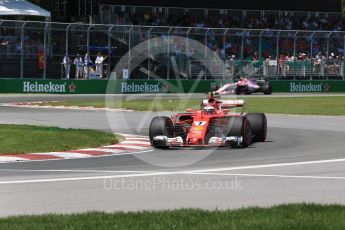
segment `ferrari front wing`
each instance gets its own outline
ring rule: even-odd
[[[195,144],[185,143],[182,137],[179,136],[177,137],[170,138],[166,136],[155,136],[152,141],[154,142],[154,145],[164,146],[171,147],[199,147],[197,146],[205,147],[207,146],[212,147],[229,146],[233,146],[238,147],[242,146],[243,141],[243,137],[242,136],[238,136],[218,137],[212,137],[209,139],[208,144]]]

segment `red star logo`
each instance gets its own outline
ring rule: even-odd
[[[75,87],[74,83],[72,83],[69,85],[69,89],[70,93],[75,92],[76,86]]]
[[[330,90],[330,86],[327,82],[325,85],[324,83],[324,90],[325,92],[329,92]]]

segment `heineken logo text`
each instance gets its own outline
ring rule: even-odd
[[[159,84],[149,84],[145,82],[144,84],[138,84],[132,83],[130,84],[126,83],[122,83],[121,86],[121,92],[124,93],[156,93],[160,92],[160,89]]]
[[[64,84],[55,84],[51,82],[45,83],[40,83],[36,82],[32,83],[29,81],[24,81],[23,84],[23,92],[26,93],[65,93],[66,91],[66,83]]]
[[[290,83],[290,92],[322,92],[322,83],[317,84],[309,83]]]

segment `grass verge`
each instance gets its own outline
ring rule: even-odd
[[[276,114],[288,114],[311,115],[345,115],[345,96],[321,96],[319,97],[246,97],[247,107],[248,112],[262,112]],[[111,104],[105,104],[105,100],[72,100],[57,102],[51,102],[41,104],[43,105],[52,105],[57,106],[61,105],[70,106],[86,106],[103,107],[107,106],[113,108],[120,108],[141,111],[182,111],[188,108],[198,109],[201,101],[200,99],[174,99],[172,100],[168,99],[156,100],[139,99],[135,100],[120,100],[111,102]]]
[[[195,209],[187,209],[171,211],[163,211],[128,213],[116,213],[110,214],[98,212],[92,212],[83,214],[61,215],[24,216],[5,218],[0,219],[0,226],[4,229],[18,230],[25,229],[33,229],[37,230],[44,229],[94,229],[92,230],[110,229],[174,229],[178,230],[183,229],[283,229],[343,229],[345,225],[345,206],[333,205],[301,204],[291,204],[265,208],[249,208],[236,210],[218,211],[207,211]]]
[[[90,130],[68,129],[63,129],[55,127],[48,127],[24,125],[0,125],[0,154],[11,154],[28,153],[47,152],[71,150],[76,149],[98,147],[104,145],[113,144],[117,143],[120,137],[112,134],[99,131]]]

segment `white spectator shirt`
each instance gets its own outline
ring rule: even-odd
[[[70,58],[67,56],[65,56],[63,60],[63,64],[66,65],[66,64],[69,65],[70,63]]]
[[[84,60],[86,66],[87,66],[91,63],[92,64],[93,63],[89,55],[87,54],[86,53]]]
[[[78,57],[80,58],[76,57],[74,60],[74,63],[73,64],[77,66],[79,68],[81,68],[83,65],[84,64],[83,61],[82,57]]]
[[[96,61],[95,59],[95,64],[103,64],[104,58],[103,56],[97,56]]]

